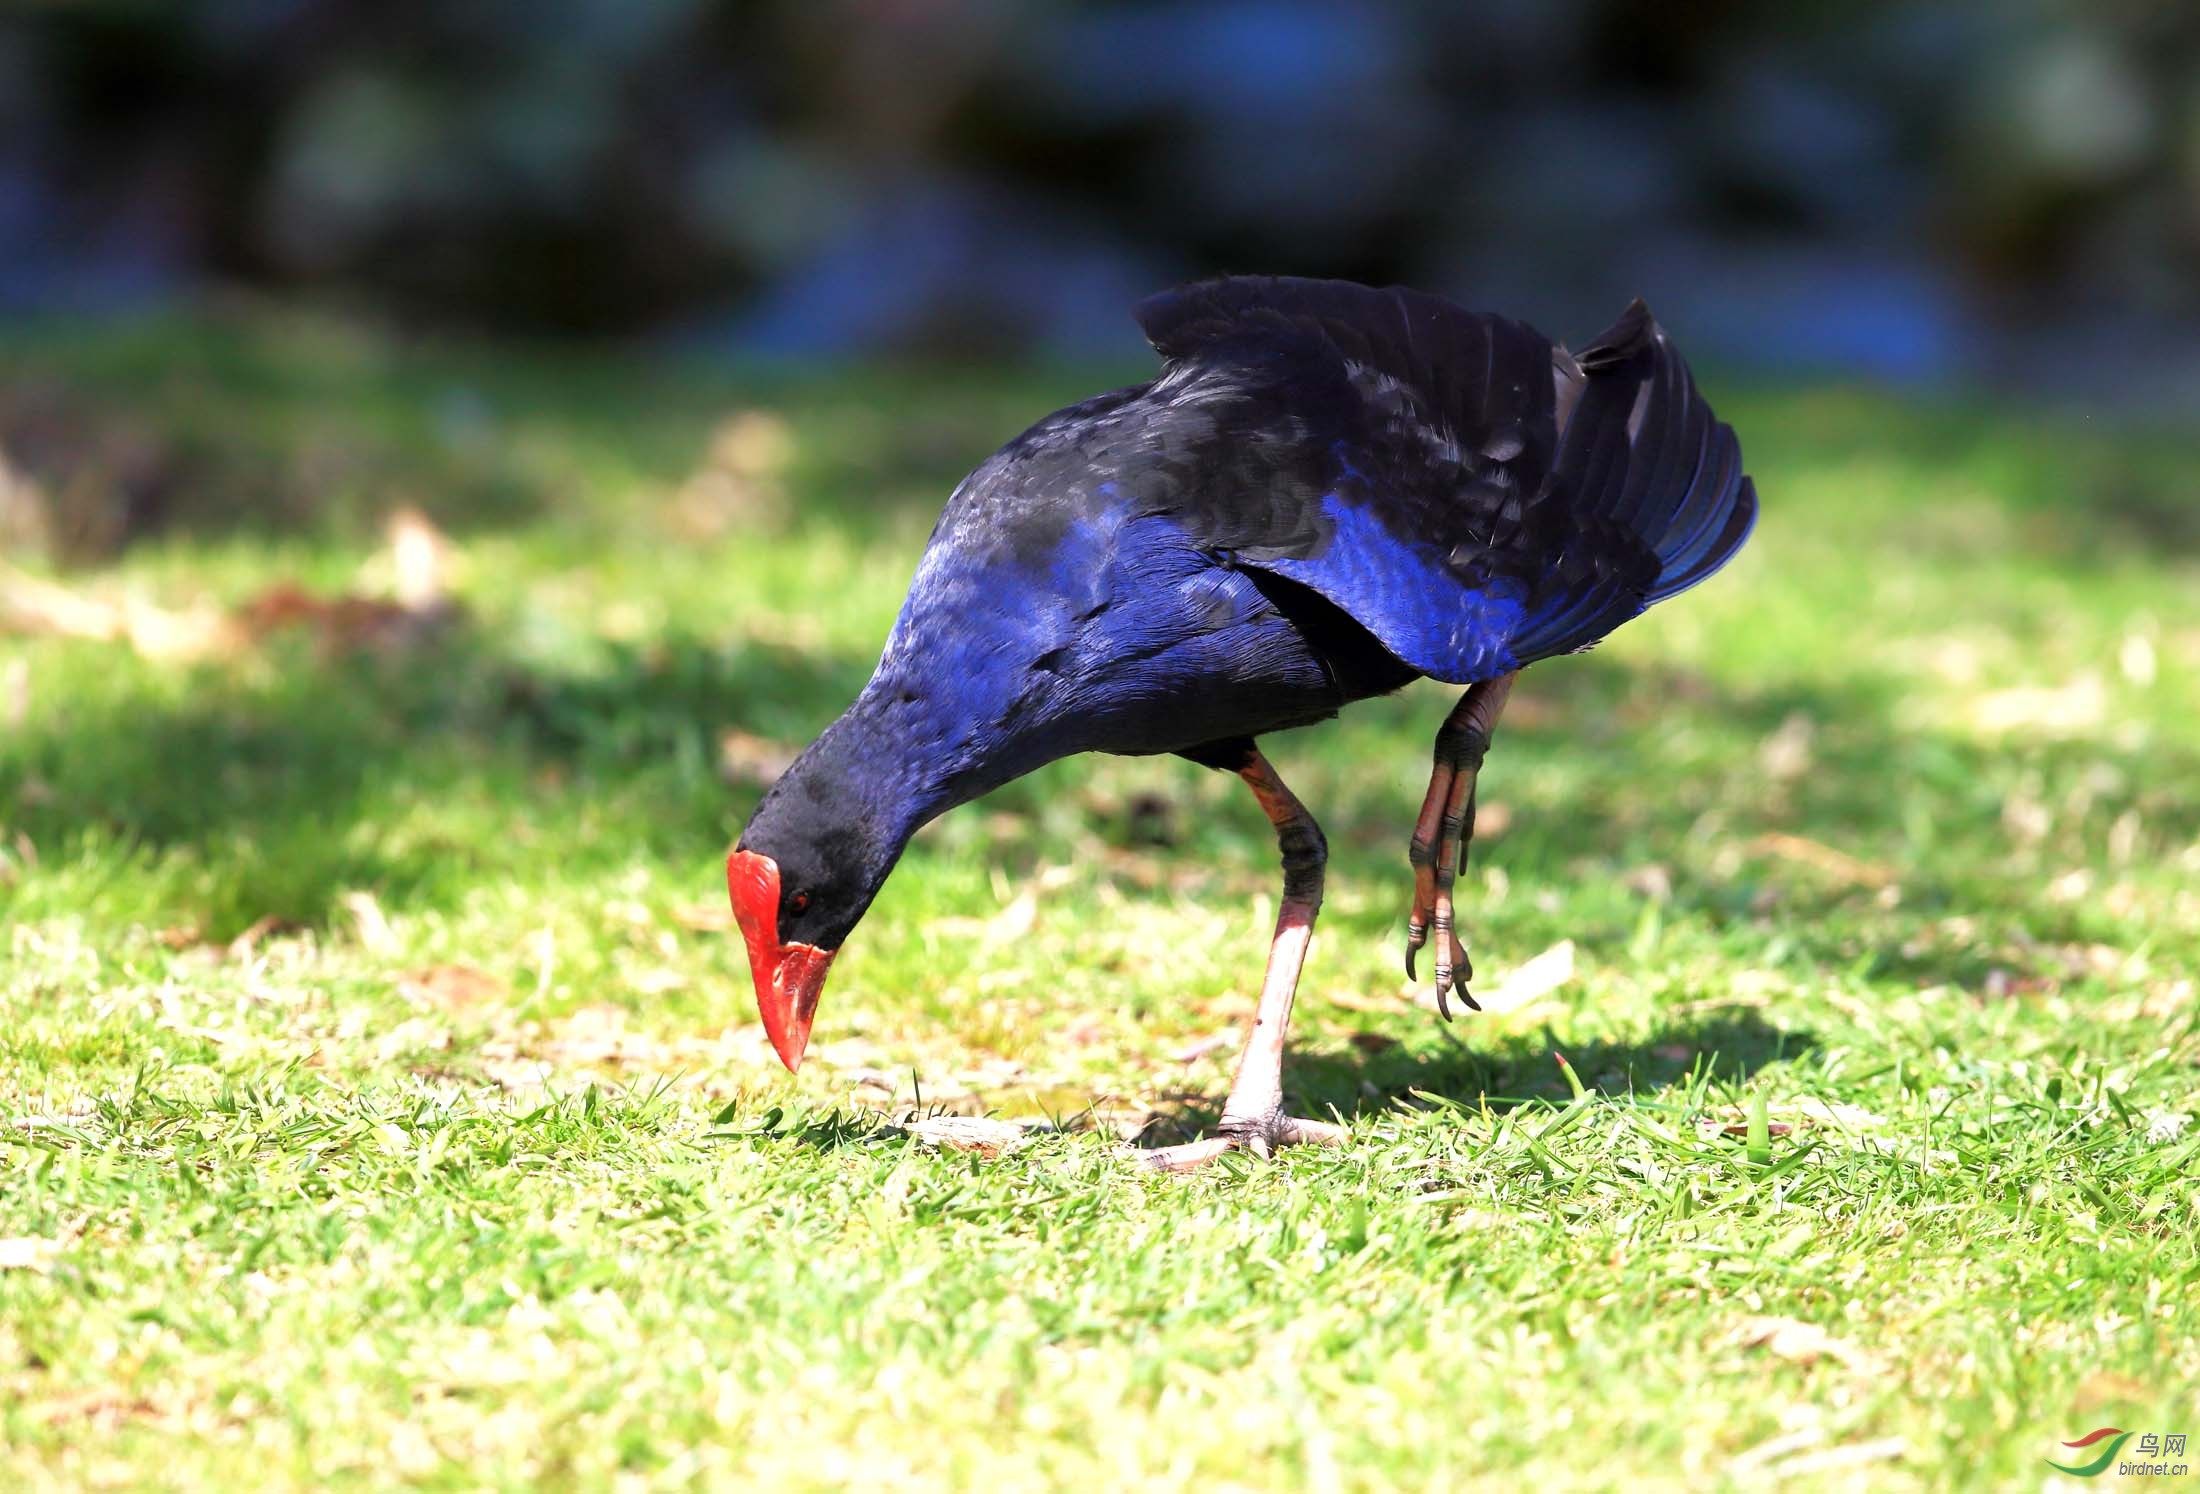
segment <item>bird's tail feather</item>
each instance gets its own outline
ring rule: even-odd
[[[1577,353],[1554,352],[1559,440],[1553,491],[1566,495],[1566,529],[1577,538],[1529,608],[1510,646],[1523,661],[1585,648],[1640,611],[1708,578],[1739,550],[1754,524],[1757,506],[1753,486],[1742,470],[1738,441],[1697,393],[1686,363],[1639,300],[1612,327]]]
[[[1571,476],[1583,512],[1609,518],[1630,530],[1657,557],[1658,573],[1645,594],[1645,605],[1664,600],[1711,576],[1739,550],[1753,528],[1757,505],[1753,486],[1742,470],[1739,442],[1697,393],[1688,366],[1641,301],[1636,301],[1613,327],[1586,346],[1574,360],[1580,372],[1561,443],[1560,471]]]

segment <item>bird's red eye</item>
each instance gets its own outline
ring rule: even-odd
[[[810,904],[810,897],[806,892],[796,891],[789,900],[790,910],[797,914],[805,912]]]

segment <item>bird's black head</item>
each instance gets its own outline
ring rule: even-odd
[[[913,826],[892,804],[881,805],[877,785],[861,770],[865,754],[849,751],[848,733],[837,726],[809,748],[759,803],[727,863],[729,896],[747,945],[761,1016],[775,1049],[790,1070],[799,1067],[829,965],[884,884]]]
[[[777,868],[776,931],[782,942],[804,944],[829,951],[837,950],[855,927],[879,889],[889,865],[879,866],[868,836],[849,824],[810,821],[771,813],[772,805],[761,806],[738,842],[737,851],[771,857]]]

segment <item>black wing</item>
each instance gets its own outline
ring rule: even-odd
[[[1666,336],[1639,302],[1576,358],[1530,327],[1408,290],[1250,276],[1195,285],[1147,300],[1138,319],[1169,367],[1152,396],[1201,415],[1210,437],[1169,507],[1204,539],[1323,593],[1414,668],[1442,680],[1466,682],[1589,645],[1641,610],[1714,572],[1746,539],[1756,508],[1731,430],[1715,421]]]

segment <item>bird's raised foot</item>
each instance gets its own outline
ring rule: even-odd
[[[1510,693],[1515,673],[1475,683],[1446,719],[1437,736],[1428,788],[1409,846],[1409,860],[1414,872],[1414,893],[1407,926],[1405,964],[1408,978],[1417,980],[1416,954],[1433,938],[1436,944],[1435,996],[1439,1016],[1451,1021],[1449,996],[1456,993],[1469,1009],[1481,1010],[1465,986],[1472,977],[1472,964],[1454,926],[1454,888],[1474,832],[1477,782],[1496,722]]]
[[[1444,953],[1439,955],[1434,974],[1438,1014],[1448,1021],[1452,1019],[1447,996],[1454,993],[1471,1010],[1481,1009],[1467,988],[1473,976],[1472,963],[1466,948],[1454,929],[1431,909],[1417,902],[1408,919],[1405,952],[1405,968],[1408,979],[1417,980],[1416,955],[1428,944],[1433,928],[1442,928]]]
[[[1175,1146],[1132,1153],[1145,1165],[1157,1171],[1191,1172],[1234,1149],[1247,1149],[1264,1158],[1282,1146],[1298,1144],[1341,1145],[1349,1134],[1339,1125],[1296,1118],[1279,1113],[1261,1119],[1239,1119],[1225,1116],[1214,1136]]]

